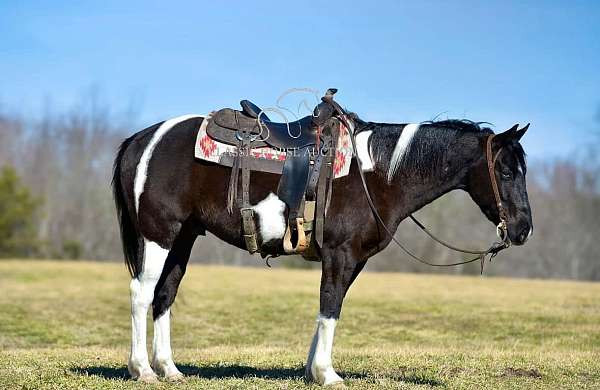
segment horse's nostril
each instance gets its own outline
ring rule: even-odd
[[[525,227],[521,232],[518,237],[520,242],[522,243],[526,242],[530,235],[531,235],[531,231],[532,231],[530,227]]]

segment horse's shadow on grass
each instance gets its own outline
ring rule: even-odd
[[[184,375],[189,378],[214,379],[232,379],[257,378],[271,380],[304,380],[304,367],[287,367],[259,368],[243,365],[215,365],[199,366],[184,364],[178,364],[177,366]],[[94,366],[76,367],[69,370],[76,375],[95,376],[110,380],[115,380],[117,379],[126,380],[130,378],[129,374],[126,367]],[[425,378],[405,372],[402,372],[385,377],[386,379],[395,381],[415,384],[419,385],[440,386],[444,386],[443,383],[435,379]],[[346,380],[367,379],[372,379],[368,374],[357,372],[343,372],[339,372],[340,376]]]

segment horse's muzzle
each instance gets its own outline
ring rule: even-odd
[[[517,234],[513,237],[509,233],[512,243],[516,245],[522,245],[526,243],[533,233],[533,228],[529,223],[519,226],[517,230]]]

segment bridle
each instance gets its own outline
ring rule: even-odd
[[[510,246],[510,239],[508,238],[507,223],[508,216],[506,211],[502,204],[495,174],[495,165],[499,155],[503,148],[499,148],[495,155],[492,158],[492,141],[496,135],[494,134],[487,136],[486,143],[486,157],[489,176],[498,212],[500,222],[497,226],[497,234],[499,238],[509,246]]]
[[[329,102],[337,112],[339,118],[347,128],[353,147],[353,155],[358,165],[358,170],[367,201],[374,217],[395,244],[401,248],[409,257],[419,262],[430,266],[439,267],[447,267],[461,265],[471,263],[476,261],[480,261],[482,274],[484,268],[485,260],[489,258],[490,262],[501,250],[508,248],[511,244],[508,234],[507,227],[507,214],[505,209],[502,204],[495,174],[495,164],[500,153],[504,149],[500,148],[494,156],[492,153],[492,144],[495,134],[489,135],[486,140],[486,147],[485,149],[488,172],[495,201],[498,211],[500,221],[496,229],[497,235],[501,241],[495,242],[486,250],[478,250],[462,249],[450,244],[434,235],[420,222],[411,214],[409,216],[413,222],[431,238],[440,244],[452,250],[463,253],[476,255],[476,257],[465,261],[443,264],[434,263],[423,259],[416,255],[402,244],[399,240],[394,237],[394,233],[388,228],[377,210],[370,194],[362,168],[362,162],[357,153],[357,148],[353,123],[339,104],[330,98]]]

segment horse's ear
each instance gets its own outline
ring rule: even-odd
[[[517,130],[520,124],[516,124],[508,130],[504,132],[500,133],[495,136],[495,141],[501,145],[505,144],[517,138]]]
[[[515,138],[518,142],[521,139],[528,129],[530,125],[530,123],[529,123],[521,129],[516,131]]]

